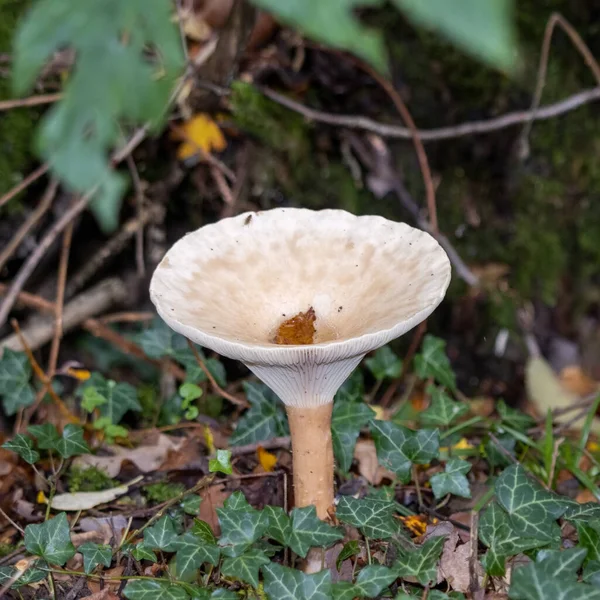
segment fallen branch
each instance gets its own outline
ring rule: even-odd
[[[419,136],[423,142],[453,139],[473,135],[478,135],[500,130],[532,120],[537,121],[551,119],[576,109],[586,104],[600,100],[600,87],[577,93],[559,102],[547,105],[535,110],[515,111],[493,119],[464,123],[454,126],[418,130]],[[272,100],[302,115],[311,120],[335,126],[339,126],[368,131],[386,138],[411,139],[412,135],[410,128],[382,123],[360,115],[339,115],[317,110],[306,106],[268,88],[258,87],[259,91]]]

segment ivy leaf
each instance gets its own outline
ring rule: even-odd
[[[395,473],[405,482],[409,480],[412,464],[426,464],[439,455],[439,431],[423,429],[415,431],[387,421],[372,420],[370,424],[371,431],[375,444],[378,458],[381,465]]]
[[[382,565],[367,565],[359,573],[354,586],[360,597],[367,598],[371,598],[378,597],[383,591],[387,587],[398,577],[395,571]]]
[[[535,420],[530,416],[516,409],[509,407],[501,398],[496,404],[496,409],[502,421],[518,431],[524,431],[535,425]]]
[[[357,439],[361,430],[375,415],[374,411],[363,402],[347,402],[338,400],[334,403],[331,428],[334,453],[339,466],[343,471],[347,472],[351,466]]]
[[[35,568],[34,563],[18,579],[11,587],[11,589],[16,589],[22,586],[39,582],[46,578],[48,574],[46,570]],[[0,586],[4,586],[18,574],[18,570],[16,568],[8,566],[0,566]]]
[[[89,542],[87,542],[78,547],[78,551],[82,553],[83,557],[85,573],[90,574],[96,566],[100,564],[106,567],[110,567],[112,560],[112,550],[110,546]]]
[[[594,587],[585,583],[578,583],[575,574],[585,555],[578,547],[549,555],[540,562],[531,563],[525,566],[513,570],[509,595],[512,600],[546,600],[550,598],[574,600],[600,600],[600,588]]]
[[[387,70],[386,50],[380,33],[363,25],[353,12],[360,6],[378,6],[382,4],[381,0],[340,0],[324,3],[320,0],[289,0],[283,3],[276,0],[252,0],[253,4],[275,15],[278,21],[297,28],[308,37],[334,48],[348,51],[365,60],[382,72]]]
[[[29,464],[33,464],[40,459],[40,455],[34,448],[32,439],[22,434],[16,434],[13,438],[2,445],[3,448],[14,452]]]
[[[156,318],[152,322],[150,326],[141,333],[136,336],[136,341],[148,357],[155,359],[159,359],[167,356],[175,358],[181,362],[178,357],[180,353],[188,359],[198,365],[190,350],[184,337],[176,333],[160,318]]]
[[[58,441],[60,440],[60,436],[55,426],[49,423],[45,423],[40,425],[33,425],[28,427],[28,432],[36,438],[38,448],[47,450],[56,449]]]
[[[435,498],[439,499],[448,494],[453,494],[460,497],[469,498],[471,497],[469,482],[465,474],[471,470],[471,464],[467,461],[455,458],[449,460],[446,465],[444,472],[433,475],[430,479],[430,481]]]
[[[396,508],[394,503],[368,498],[360,499],[356,499],[350,496],[342,496],[339,501],[336,512],[337,518],[342,522],[359,528],[365,536],[374,539],[389,539],[395,536],[399,530],[399,522],[394,516]]]
[[[131,385],[127,383],[117,383],[114,381],[106,379],[98,373],[93,373],[90,378],[86,381],[82,391],[84,394],[90,388],[95,388],[95,391],[106,400],[99,408],[100,415],[105,418],[110,420],[111,424],[118,424],[126,413],[131,410],[137,412],[141,412],[141,406],[138,400],[136,389]]]
[[[484,446],[485,455],[487,458],[491,468],[506,466],[512,464],[511,460],[509,458],[500,448],[504,449],[509,456],[514,456],[515,452],[516,442],[515,438],[508,434],[504,434],[496,437],[496,439],[488,438],[485,443]]]
[[[336,560],[336,567],[338,571],[341,569],[341,566],[344,561],[360,553],[360,544],[355,540],[351,540],[344,545],[338,556]]]
[[[558,496],[546,490],[538,483],[530,479],[521,465],[517,464],[509,467],[500,475],[495,484],[496,497],[501,506],[507,511],[511,524],[524,537],[536,538],[550,542],[558,538],[560,533],[556,520],[564,513],[568,506],[568,502],[566,502]]]
[[[31,375],[31,366],[27,357],[24,353],[14,351],[6,347],[0,359],[0,396],[2,396],[4,411],[8,416],[15,414],[18,410],[32,405],[35,400],[35,394],[33,389],[29,382]]]
[[[403,578],[410,577],[415,577],[420,584],[425,585],[437,579],[437,565],[445,540],[445,536],[436,536],[428,540],[416,549],[408,550],[400,547],[398,548],[399,556],[394,564],[394,568],[398,576]]]
[[[278,506],[267,505],[263,510],[264,519],[266,520],[267,524],[265,535],[275,540],[286,547],[291,536],[292,528],[291,519],[283,508]]]
[[[251,585],[256,588],[259,586],[259,571],[260,567],[269,563],[269,558],[261,551],[255,549],[251,549],[237,557],[229,557],[224,560],[221,567],[221,571],[224,575],[234,577]]]
[[[65,512],[40,524],[30,524],[25,529],[24,540],[25,548],[32,554],[40,557],[46,560],[49,564],[62,566],[71,558],[75,555],[76,551],[71,541],[70,536],[69,524]]]
[[[455,0],[450,4],[445,0],[429,0],[425,2],[418,0],[394,0],[394,4],[416,25],[430,29],[442,35],[458,47],[485,62],[503,69],[510,69],[514,62],[515,37],[513,22],[513,4],[508,0],[489,0],[483,3],[479,0]]]
[[[267,529],[268,523],[263,514],[250,506],[240,491],[233,493],[225,502],[223,508],[218,508],[217,512],[221,529],[221,537],[218,544],[224,548],[223,552],[229,556],[240,556],[253,543],[260,538]]]
[[[84,440],[83,435],[84,431],[82,427],[72,424],[66,424],[63,430],[62,437],[56,442],[56,449],[62,458],[66,458],[91,452],[87,444]]]
[[[139,561],[144,560],[149,560],[156,563],[157,559],[156,554],[150,549],[145,546],[143,542],[136,545],[131,552],[133,557]]]
[[[428,386],[426,392],[431,396],[431,402],[429,407],[419,415],[419,419],[422,424],[426,426],[447,426],[470,410],[466,404],[456,402],[442,389],[436,386]]]
[[[576,502],[572,502],[568,506],[563,516],[564,519],[574,522],[582,521],[585,522],[597,520],[600,520],[600,504],[595,502],[591,502],[580,504]]]
[[[241,445],[252,443],[279,436],[288,434],[287,423],[282,404],[274,393],[266,385],[249,382],[244,382],[244,389],[251,406],[239,420],[236,429],[230,439],[231,445]]]
[[[402,362],[398,356],[393,352],[389,346],[383,346],[376,351],[373,357],[365,360],[365,364],[376,380],[380,382],[386,379],[396,379],[401,376],[402,368]]]
[[[167,581],[163,579],[134,579],[129,581],[123,591],[123,595],[130,600],[189,600],[189,596],[183,587],[171,584]]]
[[[97,408],[107,403],[107,399],[99,393],[97,389],[93,386],[89,386],[84,389],[82,395],[81,407],[87,412],[91,414]]]
[[[261,567],[264,578],[264,590],[269,600],[331,600],[331,570],[325,569],[313,575],[308,575],[300,571],[272,563]]]
[[[547,540],[528,537],[524,537],[520,531],[515,529],[511,523],[507,514],[497,502],[492,502],[485,510],[481,516],[479,524],[479,538],[489,549],[482,562],[488,574],[501,577],[505,575],[505,562],[507,558],[528,550],[538,548],[547,544]]]
[[[445,352],[446,341],[428,334],[424,338],[420,352],[416,355],[414,360],[415,370],[418,376],[423,379],[433,378],[438,383],[454,391],[456,390],[456,379],[448,358]]]
[[[196,494],[191,495],[187,496],[181,501],[180,505],[183,509],[185,513],[189,515],[194,516],[198,515],[200,507],[202,501],[202,497]]]
[[[586,562],[591,561],[600,561],[600,534],[596,528],[584,523],[576,523],[577,528],[579,543],[583,548],[587,550]]]
[[[40,155],[51,163],[53,171],[66,182],[71,190],[84,193],[100,184],[99,194],[92,204],[94,215],[105,232],[114,231],[118,224],[120,203],[125,184],[123,177],[115,173],[108,159],[108,152],[121,141],[119,121],[124,120],[132,124],[151,121],[155,126],[162,117],[174,83],[184,64],[178,32],[171,18],[170,2],[154,1],[149,12],[147,0],[134,0],[124,3],[119,0],[106,0],[100,3],[90,0],[79,2],[76,7],[66,0],[40,0],[34,4],[17,33],[14,46],[14,86],[17,93],[22,94],[32,87],[41,68],[57,49],[72,48],[76,57],[76,68],[72,69],[63,89],[63,99],[44,115],[38,135],[37,145]],[[156,48],[161,61],[148,59],[148,48]]]
[[[201,537],[191,532],[186,532],[175,541],[171,547],[176,549],[175,569],[178,577],[186,582],[199,568],[202,564],[207,562],[216,567],[219,559],[220,549],[216,544],[206,544]]]
[[[209,524],[202,520],[198,519],[194,519],[194,523],[192,527],[191,531],[201,539],[204,543],[209,544],[216,544],[217,541]]]
[[[596,561],[589,561],[585,566],[582,575],[582,580],[587,583],[590,583],[596,587],[600,587],[600,562]]]
[[[231,455],[231,451],[221,449],[217,449],[215,458],[209,460],[209,472],[221,472],[227,474],[232,474]]]
[[[164,515],[153,525],[144,530],[143,537],[143,543],[146,548],[163,550],[170,552],[177,550],[178,533],[177,533],[174,520],[169,515]]]

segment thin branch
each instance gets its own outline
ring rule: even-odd
[[[458,125],[439,128],[417,130],[422,142],[445,140],[468,136],[488,133],[523,123],[531,119],[537,121],[551,119],[576,109],[586,104],[600,100],[600,87],[580,92],[556,103],[547,105],[535,111],[528,110],[511,112],[493,119],[463,123]],[[368,131],[386,138],[411,139],[411,133],[410,128],[382,123],[360,115],[340,115],[317,110],[306,106],[268,88],[258,87],[259,91],[272,100],[298,113],[311,120],[335,126],[339,126]]]
[[[145,197],[139,172],[132,156],[128,155],[126,160],[132,179],[135,192],[135,196],[137,220],[140,224],[136,232],[136,264],[138,277],[142,278],[145,274],[144,249],[144,225]]]
[[[6,263],[22,242],[29,232],[39,221],[46,213],[50,207],[56,194],[58,187],[58,181],[52,180],[46,189],[39,204],[26,220],[19,228],[12,238],[0,254],[0,272]]]
[[[58,101],[62,98],[62,93],[55,93],[53,94],[39,95],[26,98],[2,101],[0,101],[0,112],[17,108],[37,106],[38,105],[54,103]]]
[[[49,169],[49,164],[45,163],[39,167],[18,184],[6,193],[0,198],[0,208],[21,192],[45,174]]]

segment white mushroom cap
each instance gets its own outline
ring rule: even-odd
[[[442,300],[449,284],[451,271],[447,255],[434,238],[421,230],[377,216],[356,216],[341,210],[314,211],[306,209],[280,208],[256,213],[246,213],[205,226],[185,236],[171,248],[154,273],[150,287],[150,294],[159,314],[171,328],[199,344],[230,358],[242,361],[288,405],[309,406],[331,402],[336,391],[366,353],[400,336],[428,317]],[[281,323],[311,308],[316,312],[314,345],[277,345],[272,341]]]

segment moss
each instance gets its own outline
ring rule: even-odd
[[[6,191],[11,188],[23,178],[29,167],[29,163],[32,157],[31,152],[33,132],[39,111],[32,109],[14,109],[3,113],[0,119],[0,193]],[[13,37],[19,17],[23,14],[30,2],[21,0],[0,0],[0,52],[10,52]],[[5,100],[12,97],[9,78],[0,78],[0,100]],[[16,204],[14,200],[8,206],[8,210],[14,211]]]
[[[77,467],[71,467],[67,477],[67,485],[71,493],[80,492],[88,492],[99,491],[112,488],[118,486],[118,483],[113,479],[109,477],[105,471],[93,466],[84,469]]]
[[[16,550],[18,546],[4,543],[0,543],[0,558],[4,557],[10,554]]]
[[[150,501],[157,503],[161,503],[169,500],[184,492],[186,487],[183,484],[166,482],[160,482],[151,484],[144,487],[144,492]]]

